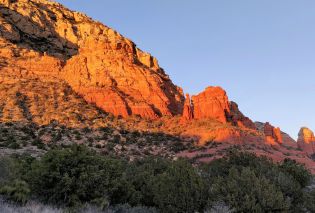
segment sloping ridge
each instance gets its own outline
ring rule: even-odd
[[[124,121],[135,129],[159,132],[186,137],[183,141],[199,141],[199,145],[204,145],[212,141],[233,145],[237,144],[251,147],[254,152],[263,153],[279,160],[291,155],[301,162],[305,162],[314,168],[314,163],[310,158],[315,150],[308,147],[315,145],[314,137],[307,141],[302,134],[298,144],[281,130],[268,123],[254,123],[240,111],[237,104],[229,100],[225,91],[219,87],[208,87],[198,95],[184,97],[182,89],[173,84],[169,77],[159,65],[156,58],[138,49],[134,43],[114,30],[100,23],[95,21],[83,14],[66,9],[59,3],[43,0],[0,0],[0,122],[18,122],[35,123],[39,125],[46,125],[55,120],[68,127],[99,127],[107,122],[111,123],[103,113],[98,113],[98,107],[106,112],[129,119],[131,115],[136,120]],[[138,119],[136,115],[145,119]]]
[[[156,59],[150,55],[138,49],[135,44],[112,29],[80,13],[68,10],[58,3],[42,0],[20,0],[14,1],[0,0],[0,31],[2,47],[14,44],[16,48],[14,53],[10,53],[9,49],[2,48],[0,57],[19,62],[22,69],[35,70],[30,66],[36,62],[29,60],[31,54],[37,54],[36,58],[44,64],[50,64],[50,75],[64,80],[90,103],[94,103],[101,108],[116,115],[121,115],[125,117],[129,115],[140,115],[141,117],[154,118],[164,115],[175,115],[181,113],[184,99],[181,89],[173,84],[162,68],[160,68]],[[46,66],[36,68],[37,74],[46,71]],[[50,62],[56,60],[55,65]]]

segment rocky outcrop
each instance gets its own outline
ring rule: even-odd
[[[294,146],[296,143],[289,135],[281,131],[279,127],[277,127],[277,128],[273,126],[268,122],[264,123],[260,122],[255,122],[256,128],[264,135],[266,143],[272,145],[280,144],[284,144],[292,146]]]
[[[281,132],[282,139],[283,143],[281,144],[288,146],[294,147],[295,149],[299,148],[297,146],[297,141],[293,139],[290,135],[284,132]]]
[[[298,136],[298,140],[297,143],[299,148],[308,154],[312,155],[313,154],[315,153],[315,137],[313,132],[309,129],[305,127],[303,127],[299,132]]]
[[[182,121],[185,121],[193,119],[213,119],[222,123],[230,123],[234,126],[238,126],[243,128],[247,128],[256,130],[256,126],[248,117],[244,116],[239,109],[237,104],[234,102],[229,102],[228,97],[226,93],[222,88],[218,87],[207,87],[206,90],[199,94],[192,97],[191,101],[189,96],[186,96],[186,100],[184,105],[184,109],[182,117]]]
[[[16,47],[13,53],[17,64],[28,74],[33,72],[43,78],[49,75],[64,80],[89,103],[93,103],[105,111],[121,116],[138,115],[148,118],[156,118],[163,115],[174,115],[182,113],[184,98],[182,90],[173,84],[162,68],[160,68],[156,59],[149,54],[138,49],[135,44],[112,29],[82,14],[68,10],[58,3],[42,0],[18,0],[14,1],[0,0],[0,37],[5,40],[7,46],[12,44]],[[30,53],[34,57],[29,57]]]
[[[230,104],[230,112],[231,113],[227,114],[228,121],[232,123],[234,126],[238,126],[240,127],[252,129],[256,130],[256,126],[254,122],[243,114],[239,109],[237,104],[236,103],[231,101]]]
[[[183,112],[181,121],[184,122],[190,120],[192,120],[194,117],[193,111],[193,107],[191,103],[191,100],[189,94],[186,94],[186,97],[183,109]]]
[[[197,119],[213,119],[223,123],[227,122],[226,114],[231,112],[230,111],[230,110],[228,98],[226,93],[222,88],[218,87],[207,87],[204,91],[197,95],[193,96],[192,97],[192,101],[194,114],[194,118]]]
[[[283,141],[281,132],[280,128],[277,128],[273,126],[268,122],[264,124],[264,131],[263,129],[266,139],[267,143],[272,144],[282,144]]]

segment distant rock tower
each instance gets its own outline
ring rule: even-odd
[[[277,144],[275,143],[282,144],[283,142],[282,136],[280,128],[276,128],[273,126],[268,122],[264,124],[264,133],[266,137],[266,141],[271,144]]]
[[[186,94],[186,97],[184,105],[182,117],[182,121],[185,121],[190,120],[194,118],[193,107],[191,102],[190,95],[188,94]]]
[[[307,153],[312,155],[313,154],[315,153],[315,137],[313,132],[309,129],[305,127],[304,127],[299,131],[298,138],[298,142],[297,140],[298,147]]]

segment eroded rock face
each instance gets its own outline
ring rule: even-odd
[[[245,116],[244,115],[239,109],[237,104],[236,103],[231,101],[230,104],[230,112],[227,116],[229,122],[231,122],[234,126],[238,126],[240,127],[252,129],[256,130],[256,126],[252,120]]]
[[[207,118],[214,119],[223,123],[227,122],[226,114],[231,112],[230,111],[230,110],[228,98],[226,93],[222,88],[218,87],[207,87],[206,90],[197,95],[193,96],[192,97],[192,102],[194,110],[194,118],[197,119],[202,119]]]
[[[182,110],[183,99],[181,90],[173,84],[169,78],[153,59],[146,61],[147,65],[142,64],[138,61],[136,53],[134,53],[135,47],[133,43],[121,41],[120,45],[112,46],[108,43],[102,41],[88,40],[80,49],[80,54],[71,58],[64,68],[63,76],[72,87],[88,101],[94,103],[106,111],[119,115],[125,116],[137,114],[143,117],[154,118],[164,115],[171,115],[180,114]],[[144,60],[143,58],[138,60]]]
[[[191,100],[189,94],[186,94],[186,97],[183,109],[182,122],[186,121],[191,120],[194,118],[193,109],[193,105],[192,107]]]
[[[266,141],[270,144],[274,144],[279,143],[277,144],[282,144],[283,141],[281,132],[280,128],[276,128],[273,126],[268,122],[264,124],[264,133],[266,137]]]
[[[307,153],[311,155],[315,153],[315,137],[313,132],[309,129],[305,127],[304,127],[299,131],[298,138],[298,142],[297,140],[298,147]]]
[[[229,102],[228,97],[226,93],[222,88],[218,87],[208,87],[205,91],[195,96],[193,96],[191,101],[189,96],[186,96],[186,100],[184,105],[184,109],[182,117],[182,121],[194,119],[213,119],[218,121],[222,123],[230,123],[234,126],[256,130],[255,124],[239,110],[238,105],[234,102]]]
[[[44,77],[41,73],[65,80],[78,93],[90,103],[94,103],[105,111],[124,116],[137,115],[148,118],[154,118],[164,115],[171,115],[182,114],[184,98],[181,88],[175,86],[159,65],[155,58],[137,48],[135,44],[112,29],[82,14],[68,10],[58,3],[42,0],[18,0],[14,1],[0,0],[0,37],[5,40],[6,46],[14,45],[15,49],[12,53],[16,62],[24,69],[26,74],[32,72]],[[34,57],[29,57],[30,53]]]

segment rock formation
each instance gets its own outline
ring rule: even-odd
[[[299,132],[298,136],[298,140],[297,143],[299,148],[306,152],[306,153],[311,155],[315,153],[315,137],[313,132],[309,129],[305,127],[303,127]]]
[[[266,141],[271,144],[277,144],[275,143],[281,144],[283,141],[281,132],[280,128],[276,128],[273,126],[268,122],[264,124],[264,130],[263,130],[266,137]]]
[[[101,108],[116,115],[126,116],[131,115],[138,115],[149,118],[154,118],[164,115],[174,115],[182,113],[184,99],[182,91],[179,87],[175,86],[159,65],[155,58],[137,48],[135,44],[107,26],[95,21],[80,13],[70,11],[58,3],[42,0],[18,0],[14,1],[0,0],[0,37],[5,41],[3,46],[15,45],[15,52],[12,52],[20,69],[26,70],[26,75],[33,72],[43,78],[42,73],[49,74],[56,78],[60,78],[70,84],[72,88],[90,103],[94,103]],[[2,50],[0,57],[4,55]]]
[[[238,105],[234,102],[231,101],[230,104],[230,112],[227,116],[229,122],[231,122],[234,126],[238,126],[240,127],[252,129],[256,130],[256,126],[255,126],[254,122],[247,117],[243,115],[243,113],[239,110]]]
[[[306,153],[311,154],[315,152],[314,145],[315,141],[313,132],[305,128],[300,131],[298,145],[304,152],[295,149],[297,145],[293,139],[268,123],[259,125],[258,130],[253,122],[241,113],[236,103],[230,102],[225,91],[219,87],[209,87],[198,95],[184,98],[182,89],[173,84],[169,77],[159,65],[157,59],[149,54],[138,49],[134,43],[114,30],[80,13],[71,11],[56,2],[41,0],[0,0],[0,124],[18,123],[18,125],[44,126],[56,123],[59,128],[76,128],[81,130],[92,127],[91,131],[108,126],[118,131],[128,129],[138,132],[153,132],[161,141],[162,153],[167,144],[179,143],[184,142],[182,147],[190,147],[194,144],[208,145],[207,149],[212,149],[214,157],[221,157],[221,152],[236,144],[240,146],[249,144],[252,151],[258,154],[264,153],[269,156],[273,149],[264,143],[280,144],[278,148],[283,151],[281,159],[288,157],[284,153],[288,153],[302,162],[308,162],[309,168],[314,168],[314,163]],[[117,119],[107,113],[103,113],[99,108],[107,112],[125,117],[135,114],[148,119],[140,119],[136,116],[126,119]],[[156,148],[160,145],[150,137],[150,141]],[[211,148],[213,142],[221,142],[220,147],[215,145]],[[167,140],[160,133],[169,135],[171,139]],[[90,134],[99,137],[98,133],[92,132]],[[273,156],[278,156],[280,152],[275,151]],[[212,154],[205,152],[201,156]],[[183,122],[179,125],[179,120]]]
[[[277,128],[273,126],[268,122],[264,123],[260,122],[255,122],[255,125],[258,130],[263,134],[265,138],[265,142],[268,144],[274,145],[279,144],[283,144],[291,146],[296,146],[296,141],[295,141],[287,134],[281,131],[279,127],[277,127]]]
[[[220,122],[225,123],[227,122],[226,114],[230,112],[229,103],[228,98],[226,93],[222,88],[218,87],[207,87],[204,91],[197,95],[193,96],[192,97],[192,101],[194,112],[194,118],[197,119],[201,119],[208,118],[216,120]]]
[[[192,97],[192,101],[191,102],[189,96],[186,96],[186,100],[184,105],[184,109],[183,113],[182,120],[201,119],[213,119],[222,123],[226,123],[228,122],[235,126],[238,126],[243,128],[256,129],[255,124],[247,117],[243,115],[239,109],[237,104],[234,102],[229,102],[228,97],[226,93],[222,88],[218,87],[207,87],[206,90],[199,94]]]
[[[191,100],[189,94],[186,94],[186,97],[183,109],[182,120],[183,121],[192,120],[194,117],[193,111],[193,107],[191,103]]]

